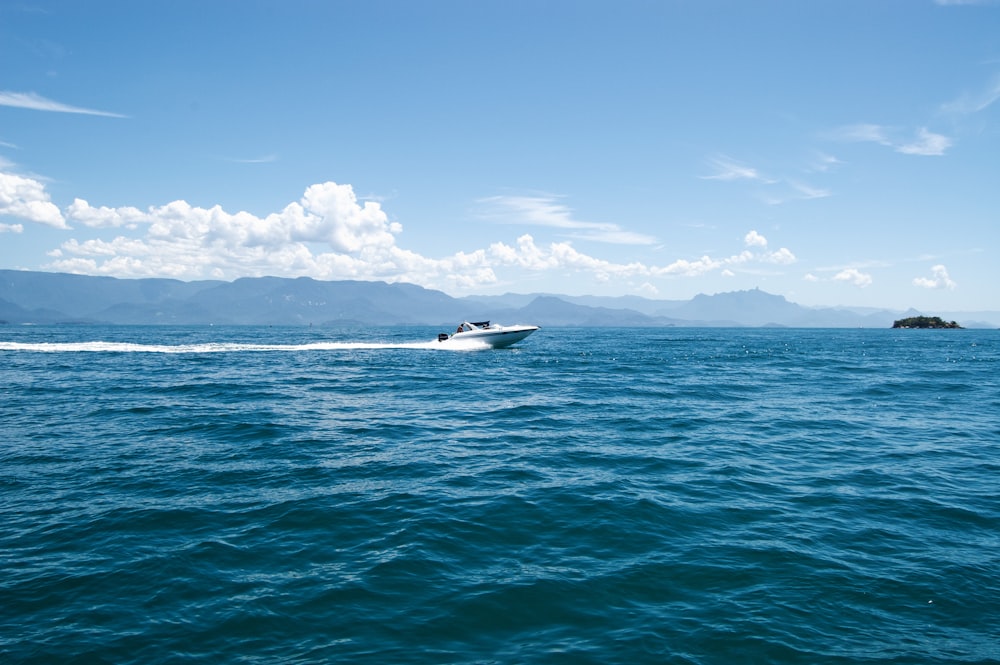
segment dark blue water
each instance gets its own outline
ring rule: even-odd
[[[996,663],[1000,652],[1000,331],[692,329],[618,330],[544,329],[512,349],[457,352],[422,343],[438,331],[411,328],[345,331],[298,328],[0,328],[0,660],[6,663],[356,662],[370,663]]]

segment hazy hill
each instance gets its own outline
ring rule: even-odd
[[[170,279],[136,279],[132,280],[57,273],[0,270],[0,298],[30,310],[50,310],[70,319],[85,318],[103,310],[124,303],[154,303],[184,300],[210,286],[225,283],[209,281],[186,282]]]
[[[557,296],[550,294],[513,294],[459,298],[411,284],[357,281],[326,281],[269,277],[216,281],[185,282],[168,279],[122,279],[50,273],[0,270],[0,321],[13,324],[40,323],[295,325],[427,325],[450,327],[463,320],[492,320],[505,323],[530,323],[546,326],[699,326],[890,327],[895,319],[923,313],[857,308],[807,308],[758,289],[698,296],[688,301],[655,300],[636,297]],[[952,312],[938,313],[967,327],[1000,327],[1000,312],[975,312],[974,318]]]

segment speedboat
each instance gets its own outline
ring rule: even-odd
[[[484,343],[494,348],[503,348],[522,340],[540,328],[536,326],[519,325],[507,326],[492,324],[488,321],[478,322],[472,322],[464,321],[453,334],[442,333],[438,335],[438,342],[455,341]]]

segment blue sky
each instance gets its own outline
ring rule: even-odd
[[[986,0],[644,1],[533,0],[387,1],[286,0],[169,2],[14,0],[0,4],[0,267],[118,276],[206,279],[267,275],[413,282],[454,295],[539,292],[675,298],[758,287],[804,305],[860,305],[940,311],[1000,309],[1000,4]]]

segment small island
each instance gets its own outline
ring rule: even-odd
[[[915,328],[928,329],[926,328],[937,329],[959,329],[963,328],[954,321],[947,322],[939,317],[915,316],[894,321],[892,328],[903,328],[908,329]]]

